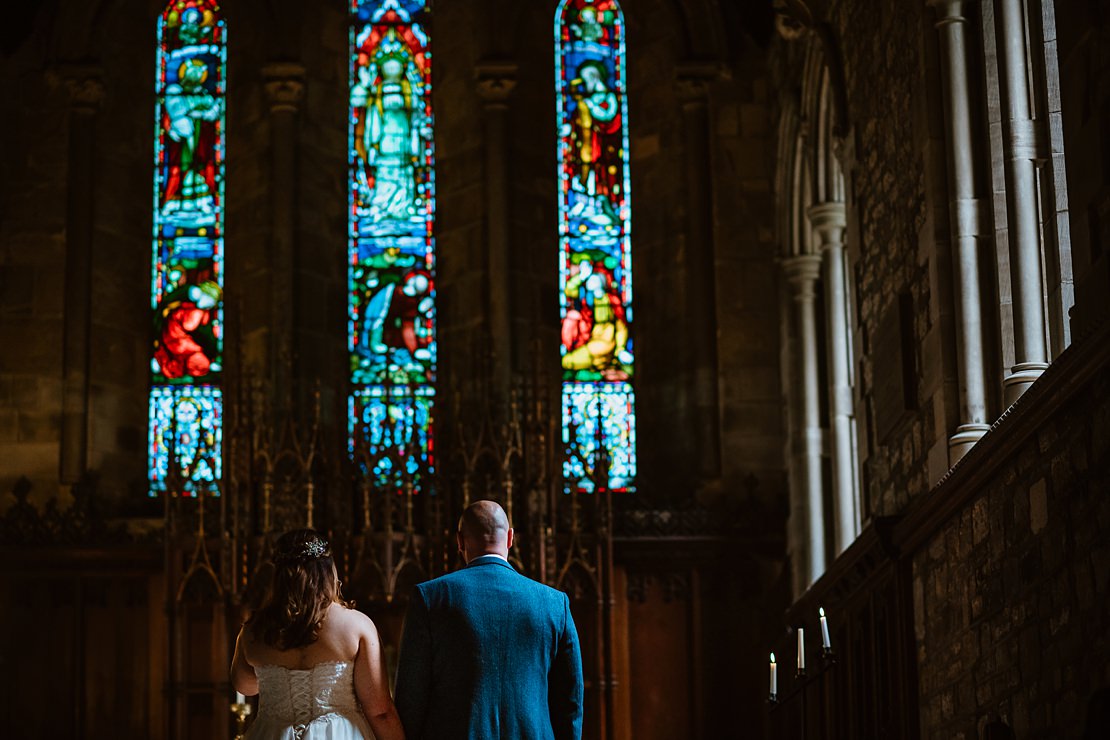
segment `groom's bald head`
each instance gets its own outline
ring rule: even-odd
[[[469,505],[464,511],[459,522],[458,536],[460,549],[467,561],[485,554],[492,554],[505,558],[512,543],[512,531],[506,513],[498,503],[488,500],[480,500]]]

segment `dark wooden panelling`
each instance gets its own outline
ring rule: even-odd
[[[159,638],[165,628],[162,615],[161,556],[159,549],[121,548],[114,550],[88,550],[77,548],[23,549],[17,552],[0,550],[0,651],[0,673],[5,679],[0,695],[0,724],[5,738],[78,738],[114,740],[163,736],[162,703],[153,695],[164,679],[164,656]]]

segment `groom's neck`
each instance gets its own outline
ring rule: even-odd
[[[487,551],[483,552],[479,552],[474,554],[467,559],[467,564],[471,563],[480,558],[488,556],[493,556],[503,560],[507,561],[507,553],[503,553],[498,551]]]

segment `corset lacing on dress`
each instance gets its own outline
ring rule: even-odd
[[[353,674],[354,666],[352,662],[329,662],[318,664],[310,669],[299,670],[275,666],[260,666],[256,669],[260,690],[259,719],[291,727],[297,740],[303,737],[310,724],[319,721],[326,722],[336,716],[361,719],[361,712],[353,690]]]

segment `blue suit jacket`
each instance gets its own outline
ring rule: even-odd
[[[517,573],[509,563],[492,555],[474,559],[466,568],[416,586],[404,624],[394,698],[408,740],[510,739],[515,740],[580,740],[583,710],[583,678],[579,643],[566,595]]]

